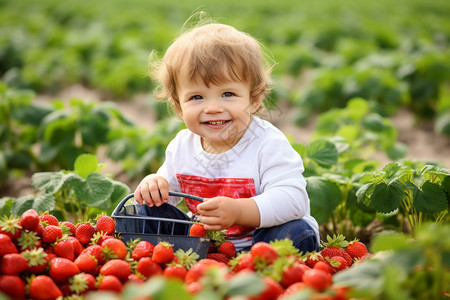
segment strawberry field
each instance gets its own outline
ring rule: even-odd
[[[363,3],[348,0],[296,1],[149,1],[141,0],[119,1],[0,1],[0,203],[0,299],[354,299],[450,299],[450,66],[450,2],[443,0],[380,1]],[[152,95],[154,85],[148,76],[147,61],[151,49],[163,54],[192,12],[206,10],[212,18],[249,33],[263,43],[276,62],[273,73],[274,89],[265,102],[268,109],[264,116],[288,135],[293,146],[303,159],[312,214],[320,225],[321,251],[312,253],[299,253],[288,239],[253,246],[251,251],[237,253],[223,238],[223,232],[205,232],[199,223],[191,225],[188,239],[209,243],[208,254],[203,256],[168,241],[152,242],[141,239],[124,240],[116,226],[118,220],[110,217],[119,202],[132,192],[142,177],[157,170],[162,163],[167,144],[183,126],[163,103],[157,102]],[[409,116],[410,126],[398,117],[405,113]],[[423,134],[428,137],[420,146],[416,137]]]

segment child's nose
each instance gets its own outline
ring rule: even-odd
[[[212,113],[219,113],[224,111],[223,104],[219,99],[208,99],[205,103],[204,112],[207,113],[211,114]]]

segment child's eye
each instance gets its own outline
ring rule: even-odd
[[[225,92],[225,94],[224,92],[222,96],[225,97],[231,97],[235,95],[231,92]]]
[[[203,99],[203,97],[199,95],[195,95],[190,98],[192,100],[199,100]]]

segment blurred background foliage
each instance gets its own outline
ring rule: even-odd
[[[276,63],[273,70],[274,90],[265,102],[269,108],[292,112],[296,126],[306,124],[312,116],[317,116],[312,141],[309,145],[293,144],[304,160],[312,208],[321,223],[323,232],[345,233],[350,237],[357,236],[357,228],[366,227],[376,218],[381,219],[386,227],[400,228],[411,214],[408,210],[385,216],[383,207],[372,203],[371,193],[378,194],[374,183],[372,190],[357,193],[363,185],[361,178],[374,178],[372,173],[384,166],[378,161],[369,159],[367,153],[382,152],[395,161],[400,161],[408,150],[397,139],[397,132],[389,118],[403,108],[412,112],[417,123],[430,121],[438,134],[450,136],[450,0],[417,0],[379,1],[329,0],[230,1],[118,0],[112,1],[0,0],[0,189],[6,186],[5,182],[36,172],[71,170],[79,154],[90,153],[117,162],[126,182],[156,171],[163,161],[165,146],[184,125],[172,118],[165,104],[155,101],[151,95],[154,85],[148,76],[148,55],[154,49],[161,55],[179,33],[184,24],[195,12],[204,11],[218,22],[228,24],[250,34],[263,44]],[[384,173],[397,174],[393,185],[409,195],[415,193],[422,198],[424,182],[430,181],[442,197],[437,222],[448,222],[448,200],[450,193],[450,170],[418,162],[405,161],[385,166],[378,178],[381,189],[386,189]],[[149,117],[157,120],[151,128],[139,128],[114,102],[133,103],[137,95],[145,94]],[[55,95],[74,85],[80,85],[99,94],[100,100],[92,103],[77,99],[48,101],[47,106],[35,100],[38,95]],[[22,202],[9,198],[0,203],[0,208]],[[421,179],[403,185],[404,174]],[[23,198],[22,203],[29,203],[29,198]]]

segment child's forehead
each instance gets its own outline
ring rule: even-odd
[[[191,83],[196,84],[205,84],[206,86],[213,85],[220,85],[228,83],[239,82],[246,82],[246,76],[242,74],[242,70],[237,70],[233,69],[230,65],[223,63],[222,66],[214,68],[206,68],[208,67],[198,68],[185,72],[180,72],[177,81],[181,83],[182,82],[187,84]]]

